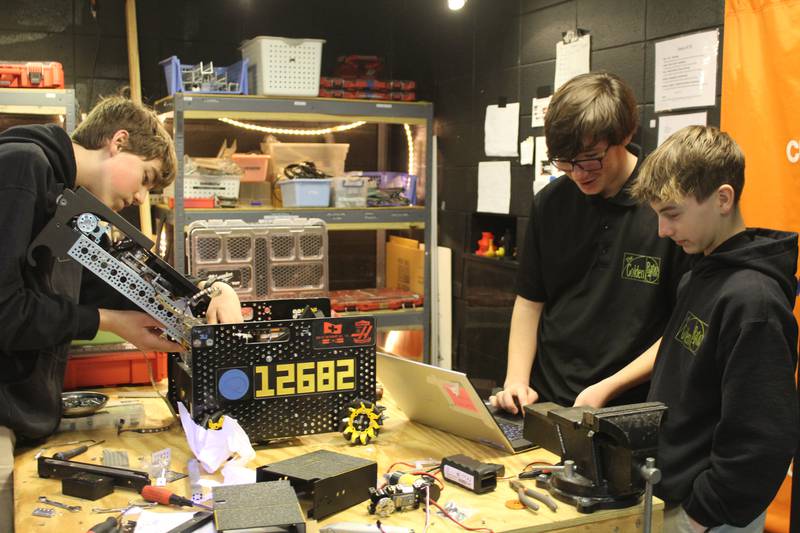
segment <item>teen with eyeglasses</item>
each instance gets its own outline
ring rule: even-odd
[[[621,79],[611,73],[597,72],[577,76],[555,91],[545,117],[545,135],[552,164],[564,174],[535,195],[527,229],[523,241],[509,341],[507,374],[503,390],[491,399],[494,404],[516,414],[520,406],[538,401],[552,401],[562,405],[602,405],[632,403],[646,399],[648,379],[661,336],[672,307],[677,282],[688,267],[687,257],[670,240],[659,238],[655,214],[632,199],[627,190],[636,179],[639,162],[639,148],[630,142],[638,127],[638,112],[631,88]]]

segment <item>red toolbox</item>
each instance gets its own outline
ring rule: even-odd
[[[416,100],[416,92],[394,91],[389,92],[360,90],[354,91],[347,91],[335,89],[329,89],[321,88],[319,91],[319,96],[329,98],[360,99],[379,100],[412,101]]]
[[[0,88],[64,88],[64,77],[62,64],[58,62],[10,62],[0,60]]]
[[[416,88],[416,82],[412,80],[387,80],[365,79],[352,79],[325,77],[320,77],[320,86],[327,89],[336,89],[348,91],[359,90],[386,91],[414,91]]]
[[[167,354],[162,352],[143,352],[135,350],[120,352],[110,352],[78,355],[70,354],[65,373],[64,390],[72,390],[77,388],[121,385],[150,384],[150,377],[147,367],[150,366],[156,383],[167,377]]]
[[[422,295],[409,291],[390,288],[369,288],[363,289],[330,291],[331,308],[337,312],[364,312],[382,310],[397,310],[405,308],[416,308],[423,305],[424,299]]]

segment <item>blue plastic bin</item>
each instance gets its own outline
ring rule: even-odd
[[[206,86],[211,84],[198,83],[197,87],[187,86],[183,76],[196,69],[198,65],[182,65],[176,55],[158,62],[163,66],[169,95],[173,95],[177,92],[190,93],[229,94],[248,94],[248,81],[247,72],[249,59],[245,59],[227,67],[213,67],[214,76],[219,77],[227,76],[228,82],[239,84],[235,91],[231,88],[221,89],[212,89]]]
[[[301,179],[281,180],[277,181],[277,185],[281,188],[283,207],[328,207],[330,203],[331,183],[330,177],[323,179]]]

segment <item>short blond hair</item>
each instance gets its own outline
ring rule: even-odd
[[[688,196],[693,196],[697,201],[702,202],[721,186],[727,184],[734,189],[734,202],[738,203],[744,187],[745,158],[735,141],[726,133],[713,126],[687,126],[671,135],[654,151],[645,160],[631,189],[631,195],[640,202],[662,202],[677,201]]]
[[[578,75],[568,81],[555,92],[547,108],[544,128],[548,153],[551,158],[571,159],[586,149],[601,141],[607,141],[610,146],[622,144],[627,138],[635,133],[639,124],[639,115],[635,97],[630,86],[615,74],[600,71]]]
[[[161,189],[174,181],[177,170],[177,160],[172,138],[151,108],[142,104],[138,104],[123,96],[111,96],[103,99],[96,105],[71,135],[72,140],[84,148],[94,150],[102,148],[118,130],[126,130],[128,134],[127,142],[121,147],[125,151],[148,160],[161,160],[161,173],[152,184],[154,188]]]

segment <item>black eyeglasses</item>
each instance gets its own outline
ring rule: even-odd
[[[576,166],[584,171],[592,171],[602,169],[602,161],[607,154],[608,148],[598,157],[576,160],[550,159],[551,163],[558,169],[564,172],[572,172]]]

